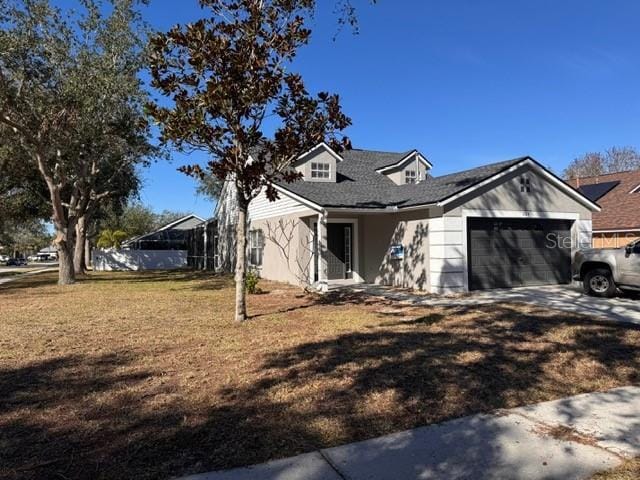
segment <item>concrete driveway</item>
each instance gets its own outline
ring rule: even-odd
[[[611,299],[591,297],[583,293],[581,287],[573,285],[544,286],[482,291],[474,292],[468,295],[451,297],[414,294],[406,291],[392,290],[386,287],[368,285],[364,286],[352,287],[353,291],[362,291],[368,294],[382,296],[400,301],[405,301],[414,304],[439,306],[466,305],[518,302],[534,304],[554,309],[615,321],[629,322],[640,325],[640,297],[620,296]]]

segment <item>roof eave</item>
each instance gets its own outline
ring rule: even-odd
[[[394,170],[398,168],[413,156],[417,156],[419,160],[423,162],[429,169],[433,169],[433,164],[423,155],[416,149],[414,149],[406,155],[400,160],[392,164],[376,169],[376,173],[383,173]]]

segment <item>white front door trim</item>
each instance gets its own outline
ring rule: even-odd
[[[364,283],[364,278],[360,274],[359,249],[359,222],[357,218],[332,218],[328,215],[327,219],[327,223],[349,223],[353,224],[353,236],[352,240],[353,244],[352,273],[354,282],[359,283]]]

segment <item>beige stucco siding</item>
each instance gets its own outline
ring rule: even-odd
[[[426,290],[429,288],[429,222],[427,210],[419,212],[363,216],[362,221],[364,264],[364,280],[371,283]],[[396,244],[403,245],[405,249],[405,259],[390,259],[390,247]]]
[[[264,235],[263,265],[259,270],[261,278],[303,286],[308,285],[312,274],[312,234],[310,218],[302,218],[297,215],[287,215],[251,221],[249,230],[260,229]]]

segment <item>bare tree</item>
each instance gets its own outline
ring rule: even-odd
[[[638,169],[640,168],[640,153],[632,147],[613,147],[603,152],[593,152],[585,154],[575,159],[565,170],[563,174],[564,178],[569,180],[578,178],[593,177],[606,174]]]

